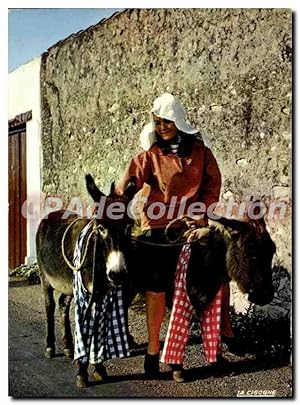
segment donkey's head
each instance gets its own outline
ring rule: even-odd
[[[261,306],[265,305],[272,301],[274,295],[274,291],[272,281],[272,259],[276,250],[275,245],[267,231],[265,222],[263,218],[257,219],[252,219],[248,217],[245,222],[224,218],[219,218],[217,227],[223,232],[227,246],[226,261],[226,266],[229,277],[236,282],[241,291],[248,294],[249,301]]]
[[[112,285],[119,285],[127,276],[127,271],[126,258],[130,243],[130,231],[133,224],[133,220],[129,214],[128,206],[136,191],[136,182],[134,177],[131,178],[123,195],[121,196],[117,195],[114,190],[114,183],[111,187],[110,194],[107,196],[99,190],[90,174],[86,175],[86,186],[88,191],[95,203],[95,214],[98,224],[100,224],[102,231],[101,230],[102,241],[100,250],[105,265],[107,278]]]

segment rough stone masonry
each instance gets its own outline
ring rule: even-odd
[[[268,227],[277,246],[276,267],[291,273],[291,149],[292,13],[289,9],[129,9],[57,43],[44,54],[41,74],[42,94],[43,192],[47,195],[62,196],[68,203],[73,195],[88,199],[84,183],[84,173],[91,172],[102,189],[107,191],[111,182],[119,178],[128,161],[139,149],[138,136],[143,126],[148,120],[148,112],[155,97],[166,91],[174,93],[187,106],[189,121],[210,137],[223,177],[222,201],[240,202],[260,198],[267,206],[272,202],[284,202],[287,210],[282,217],[268,221]],[[287,282],[285,300],[290,299],[290,288]]]

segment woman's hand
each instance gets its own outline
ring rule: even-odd
[[[203,218],[199,216],[190,217],[186,216],[184,216],[180,219],[187,225],[188,228],[194,229],[208,226],[208,219],[205,217]]]

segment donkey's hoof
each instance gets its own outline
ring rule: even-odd
[[[73,353],[74,353],[73,349],[68,348],[64,348],[63,351],[64,355],[68,358],[73,358]]]
[[[94,373],[93,371],[93,376],[96,381],[103,381],[107,380],[108,376],[105,367],[102,365],[97,365],[95,368]]]
[[[45,358],[50,359],[52,359],[55,355],[55,349],[50,347],[47,347],[45,350]]]
[[[88,375],[84,375],[78,374],[76,377],[76,384],[77,388],[86,388],[88,385]]]

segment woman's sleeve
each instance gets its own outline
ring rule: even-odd
[[[117,184],[115,188],[115,192],[120,195],[124,194],[126,188],[133,175],[136,179],[136,192],[138,192],[149,179],[150,175],[150,171],[151,163],[147,152],[142,152],[131,159],[126,169],[121,178]]]
[[[221,174],[217,162],[210,149],[206,148],[204,167],[203,176],[203,180],[199,192],[200,201],[205,204],[207,210],[211,204],[219,202],[220,191],[221,187]]]

